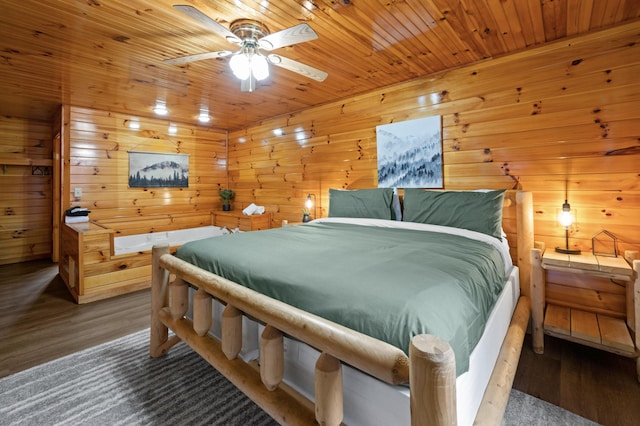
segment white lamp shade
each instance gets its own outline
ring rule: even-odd
[[[251,68],[254,78],[259,81],[263,80],[269,76],[269,68],[267,60],[263,55],[257,54],[251,58]]]
[[[232,56],[229,63],[230,67],[233,72],[235,76],[241,80],[245,80],[250,76],[251,70],[251,64],[249,59],[244,53],[240,53]]]

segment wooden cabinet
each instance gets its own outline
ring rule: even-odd
[[[240,211],[213,211],[213,221],[215,226],[224,227],[232,231],[238,227],[241,231],[253,231],[269,229],[271,228],[271,213],[266,213],[259,215],[245,215]]]
[[[638,377],[640,381],[640,280],[639,276],[640,260],[634,260],[634,269],[621,257],[594,256],[590,254],[570,255],[550,251],[544,252],[537,248],[532,250],[532,271],[531,284],[533,335],[534,352],[540,353],[544,352],[544,334],[553,336],[636,359]],[[619,287],[620,296],[624,298],[623,311],[619,316],[611,306],[614,302],[607,302],[606,285]],[[551,278],[556,282],[561,281],[567,298],[562,299],[553,292]],[[603,301],[602,306],[586,304],[590,294],[597,300]],[[628,253],[630,258],[637,256]]]

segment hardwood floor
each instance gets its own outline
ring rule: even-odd
[[[58,275],[58,266],[49,261],[35,261],[18,264],[0,266],[0,378],[39,364],[149,327],[150,291],[142,291],[106,300],[80,305],[75,303],[64,283]]]
[[[0,266],[0,378],[42,363],[149,327],[150,291],[144,291],[83,305],[75,304],[57,273],[57,265],[47,261],[36,261],[20,264]],[[546,336],[544,356],[532,353],[530,336],[527,336],[514,384],[515,388],[561,407],[604,425],[618,426],[637,425],[640,418],[640,385],[637,380],[634,360]]]
[[[640,424],[640,384],[637,378],[635,360],[595,349],[545,335],[545,353],[541,356],[532,351],[531,336],[527,334],[514,383],[514,388],[566,409],[598,423],[609,426],[634,426]]]

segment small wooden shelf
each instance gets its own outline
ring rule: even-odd
[[[624,320],[577,309],[549,304],[546,309],[544,324],[544,332],[549,335],[626,356],[630,357],[635,356],[635,347],[628,329]]]
[[[49,167],[53,165],[53,159],[28,158],[14,158],[0,157],[0,164],[5,165],[30,166],[49,166]]]

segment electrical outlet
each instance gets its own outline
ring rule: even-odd
[[[75,189],[74,187],[74,197],[76,197],[77,198],[82,196],[82,188],[80,188],[76,187]]]

